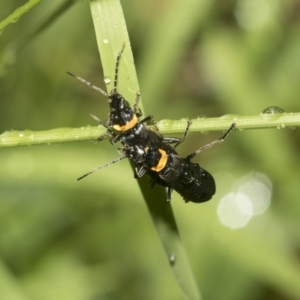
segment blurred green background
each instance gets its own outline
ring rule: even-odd
[[[106,142],[97,143],[87,142],[0,149],[0,300],[47,299],[184,299],[171,271],[128,162],[124,161],[109,167],[79,182],[75,179],[91,169],[117,157],[117,148]],[[289,112],[300,112],[300,1],[259,0],[219,1],[200,0],[146,1],[122,1],[132,46],[146,114],[153,114],[156,120],[221,116],[225,114],[258,115],[268,106],[278,106]],[[214,147],[194,159],[215,176],[218,190],[213,199],[203,204],[184,203],[179,195],[173,192],[172,205],[186,250],[198,285],[204,300],[231,300],[300,299],[300,261],[299,150],[300,146],[299,129],[236,131],[222,145]],[[96,124],[89,116],[90,112],[104,119],[108,113],[106,99],[66,75],[66,71],[71,71],[104,88],[103,77],[88,1],[42,1],[39,5],[4,30],[0,37],[0,90],[1,96],[0,131],[29,129],[38,131],[62,127],[77,127]],[[272,183],[271,204],[266,212],[253,218],[244,226],[234,230],[222,225],[218,217],[217,210],[221,198],[233,190],[238,180],[251,172],[263,173]],[[221,133],[200,134],[191,134],[179,150],[183,156],[219,137]],[[0,2],[0,21],[5,18],[26,1],[13,0]],[[46,28],[29,40],[29,36],[63,3],[70,4],[59,16],[53,18]]]

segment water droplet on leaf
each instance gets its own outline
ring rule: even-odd
[[[104,78],[104,82],[107,84],[111,83],[111,78],[107,76],[107,77]]]
[[[286,112],[281,108],[277,106],[271,106],[269,107],[268,107],[262,111],[262,114],[278,114]]]

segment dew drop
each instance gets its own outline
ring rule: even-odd
[[[225,119],[230,120],[234,120],[238,118],[238,116],[234,114],[226,114],[220,117],[222,120],[227,120]]]
[[[109,40],[107,39],[103,39],[103,43],[106,44],[110,43],[109,42]]]
[[[281,108],[277,106],[271,106],[269,107],[268,107],[262,111],[262,114],[278,114],[286,112]]]
[[[183,122],[188,122],[190,120],[187,118],[181,118],[180,120]]]
[[[171,265],[174,265],[176,260],[176,258],[175,254],[171,254],[169,257],[169,261]]]
[[[111,78],[107,76],[107,77],[104,78],[105,85],[106,84],[112,83],[111,82]]]
[[[18,22],[19,18],[13,18],[11,21],[11,23],[15,23]]]
[[[197,119],[206,119],[208,117],[205,115],[199,115],[198,114]]]

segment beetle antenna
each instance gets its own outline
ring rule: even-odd
[[[78,178],[77,179],[78,181],[97,171],[108,166],[117,162],[126,158],[128,157],[125,156],[121,156],[123,157],[120,157],[107,163],[96,168],[90,171]]]
[[[73,77],[77,79],[88,86],[89,87],[99,92],[105,96],[108,97],[109,95],[104,91],[100,88],[89,82],[83,78],[79,76],[75,75],[70,72],[67,72],[67,74],[72,76]]]

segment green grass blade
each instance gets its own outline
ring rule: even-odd
[[[94,23],[99,50],[106,79],[108,83],[108,90],[112,89],[116,56],[122,45],[125,42],[126,47],[121,59],[118,85],[118,89],[131,103],[135,97],[135,93],[139,91],[136,73],[134,67],[132,54],[130,50],[130,44],[125,21],[119,0],[107,1],[96,0],[98,1],[90,1],[92,14]],[[155,227],[166,252],[171,262],[172,269],[177,280],[182,290],[188,299],[201,299],[191,270],[184,250],[180,240],[178,231],[170,204],[166,202],[164,193],[160,191],[150,191],[149,185],[145,177],[143,180],[139,181],[141,189],[150,212]]]
[[[94,24],[97,42],[105,77],[105,82],[107,86],[107,91],[110,92],[113,88],[115,69],[116,57],[124,42],[125,46],[121,59],[119,67],[118,89],[128,102],[132,104],[139,89],[132,53],[131,51],[129,37],[126,28],[126,26],[121,7],[118,1],[90,1],[91,11]],[[138,103],[142,106],[142,100]]]

